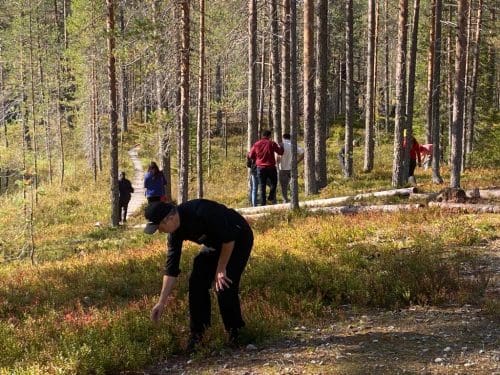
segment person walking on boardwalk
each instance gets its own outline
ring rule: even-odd
[[[122,222],[125,223],[127,218],[127,212],[129,201],[130,203],[131,195],[134,191],[134,190],[130,181],[126,178],[126,174],[122,171],[119,178],[118,182],[119,192],[119,197],[120,217]]]
[[[157,232],[168,233],[166,264],[162,287],[159,299],[151,312],[151,319],[157,323],[167,306],[173,303],[170,297],[180,271],[179,266],[183,241],[188,240],[203,245],[194,260],[189,281],[189,293],[190,335],[187,350],[192,351],[200,341],[205,331],[211,325],[211,304],[209,290],[214,285],[224,326],[229,335],[230,343],[237,344],[239,330],[245,325],[241,312],[239,296],[239,287],[241,276],[247,264],[253,244],[253,233],[248,223],[239,213],[217,202],[203,199],[194,199],[176,206],[170,203],[158,202],[152,203],[146,208],[145,217],[149,221],[144,230],[148,235]]]
[[[149,166],[144,178],[144,182],[145,194],[147,199],[149,203],[157,201],[166,200],[165,191],[166,180],[164,175],[162,171],[160,171],[158,166],[153,160]]]
[[[260,187],[261,197],[261,204],[262,206],[266,205],[266,182],[269,178],[270,186],[268,200],[275,205],[276,201],[277,173],[275,154],[282,155],[284,151],[283,147],[270,139],[272,134],[270,130],[264,130],[261,139],[254,144],[249,152],[248,157],[254,161],[257,168],[257,174]]]

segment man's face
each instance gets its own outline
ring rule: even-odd
[[[158,229],[159,233],[171,233],[175,231],[179,226],[178,214],[176,212],[175,214],[169,215],[164,218],[160,223]]]

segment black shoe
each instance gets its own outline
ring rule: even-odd
[[[239,337],[239,329],[237,328],[233,328],[228,331],[228,343],[230,347],[237,348],[240,346]]]
[[[195,352],[196,350],[197,345],[201,342],[202,336],[202,334],[198,333],[191,333],[190,337],[189,338],[188,343],[186,348],[186,352],[191,353]]]

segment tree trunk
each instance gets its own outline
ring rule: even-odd
[[[346,73],[345,78],[345,125],[344,162],[344,171],[343,171],[345,178],[353,178],[353,115],[354,107],[353,66],[353,0],[346,0],[345,5],[345,42],[346,64],[345,69]]]
[[[106,0],[107,8],[107,35],[108,57],[109,98],[110,143],[110,176],[111,198],[111,221],[113,228],[119,224],[120,218],[118,182],[118,129],[117,125],[118,121],[117,106],[117,90],[115,58],[115,39],[114,35],[115,31],[114,0]]]
[[[122,58],[120,64],[121,91],[121,127],[122,133],[128,132],[128,99],[129,93],[127,72],[124,58]],[[121,38],[124,39],[125,37],[125,21],[124,17],[125,7],[125,0],[120,0],[120,8],[119,6],[120,14],[120,28]]]
[[[282,129],[283,133],[290,133],[290,0],[282,0],[282,41],[281,45],[282,49],[281,64],[282,77],[281,90],[281,115]]]
[[[9,147],[8,137],[7,130],[7,126],[5,106],[5,100],[4,77],[4,71],[3,66],[2,55],[0,55],[0,123],[4,133],[4,145],[6,149]]]
[[[215,102],[217,103],[216,122],[216,127],[215,131],[217,135],[221,135],[222,127],[222,109],[220,108],[222,99],[222,81],[220,61],[218,61],[216,65],[215,80]]]
[[[277,142],[281,142],[282,138],[281,119],[281,85],[280,62],[279,46],[280,46],[279,38],[278,17],[277,0],[269,0],[269,6],[271,30],[271,63],[273,80],[272,91],[273,125],[274,133],[274,137]]]
[[[368,172],[372,171],[374,163],[374,142],[375,138],[374,133],[374,95],[375,58],[375,26],[376,21],[375,6],[376,0],[368,0],[368,24],[367,61],[366,91],[365,106],[365,139],[364,162],[363,172]]]
[[[180,171],[178,199],[178,203],[185,203],[188,199],[189,155],[189,89],[190,49],[190,9],[189,0],[180,0],[182,29],[181,36],[181,66],[180,87],[181,103],[180,108],[181,124],[180,128],[181,132],[180,138],[181,142],[181,158],[179,162]]]
[[[258,126],[256,138],[257,138],[259,133],[260,135],[263,129],[264,119],[264,110],[265,92],[266,62],[266,40],[265,36],[262,36],[261,66],[260,73],[260,81],[259,98],[258,121]]]
[[[432,74],[433,72],[432,81],[433,81],[432,85],[433,89],[432,94],[432,141],[433,145],[432,166],[432,181],[436,184],[442,184],[443,180],[440,174],[440,115],[441,78],[441,36],[442,0],[435,0],[435,13],[434,22],[435,38],[433,42],[434,46],[433,48],[435,56],[434,55]]]
[[[397,61],[396,84],[396,111],[394,135],[394,158],[393,163],[392,186],[399,187],[403,185],[404,170],[403,155],[403,131],[406,124],[405,111],[406,107],[405,103],[406,85],[406,62],[407,40],[408,4],[408,0],[399,0],[398,34]]]
[[[305,170],[304,177],[306,195],[316,194],[318,192],[316,182],[314,156],[314,105],[315,101],[314,84],[314,0],[304,0],[304,21],[303,38],[304,42],[303,49],[303,88],[304,92],[303,96],[304,104],[304,135],[305,151],[304,166]]]
[[[454,69],[453,69],[452,46],[452,28],[450,27],[448,28],[447,43],[447,61],[448,75],[447,90],[448,100],[447,102],[448,106],[447,110],[448,118],[448,138],[447,142],[449,151],[451,148],[451,132],[453,121],[453,75]],[[450,6],[448,22],[452,25],[453,10]],[[442,155],[444,155],[444,147],[442,147]],[[447,162],[450,163],[450,158],[448,158]]]
[[[451,165],[450,188],[460,188],[460,179],[462,156],[463,117],[463,107],[465,83],[465,65],[466,43],[466,29],[468,5],[468,0],[458,0],[457,26],[455,64],[455,80],[453,106],[453,125],[451,131],[452,135],[451,154]]]
[[[35,204],[38,203],[38,186],[39,182],[38,163],[38,150],[37,127],[37,117],[35,95],[35,79],[33,49],[33,41],[32,18],[32,5],[30,0],[29,3],[29,57],[30,69],[31,91],[31,109],[33,132],[33,156],[34,178],[33,176],[34,184],[34,197]]]
[[[94,183],[98,182],[97,181],[97,118],[97,110],[96,97],[97,97],[95,81],[95,63],[92,57],[91,60],[91,88],[92,88],[89,102],[90,104],[90,127],[91,125],[90,134],[90,155],[93,174]]]
[[[315,114],[315,127],[314,131],[315,139],[315,173],[317,184],[319,190],[327,185],[327,161],[326,142],[328,122],[327,116],[328,74],[329,65],[328,44],[328,0],[318,0],[316,10],[317,29],[316,48],[317,54],[316,59],[317,63],[316,76],[316,91]]]
[[[200,18],[199,63],[198,101],[197,120],[197,182],[198,180],[197,194],[198,198],[203,198],[203,130],[204,101],[205,61],[205,0],[200,0],[199,6]]]
[[[409,64],[408,71],[409,69],[408,79],[407,98],[406,107],[407,121],[406,126],[408,139],[411,139],[413,132],[413,117],[414,103],[415,85],[416,63],[418,40],[419,17],[420,7],[420,0],[414,0],[414,7],[410,51]],[[409,157],[409,148],[405,150],[405,162]],[[405,175],[405,182],[407,178],[407,175]]]
[[[257,141],[258,137],[257,110],[257,95],[256,91],[257,85],[256,79],[257,79],[256,73],[257,59],[257,0],[248,0],[248,88],[247,99],[248,103],[247,144],[247,149],[250,150],[251,146]],[[264,64],[262,64],[262,75],[264,72]]]
[[[389,131],[390,109],[390,102],[389,79],[390,81],[389,72],[389,47],[388,22],[388,0],[385,0],[384,9],[384,16],[385,20],[384,25],[384,56],[385,60],[384,67],[384,92],[385,124],[385,131],[387,132]]]
[[[298,110],[299,106],[298,99],[298,90],[297,55],[297,17],[296,0],[290,0],[290,120],[291,142],[292,157],[291,158],[291,208],[295,210],[299,208],[298,182],[297,149],[298,127]]]
[[[472,53],[473,62],[472,63],[471,86],[468,104],[468,115],[467,119],[468,123],[466,127],[467,131],[467,135],[466,152],[469,153],[473,151],[474,138],[475,116],[476,99],[477,91],[478,74],[480,55],[481,28],[482,26],[482,16],[483,0],[479,0],[478,6],[477,21],[474,39],[474,43]]]
[[[171,181],[171,134],[172,122],[166,118],[165,107],[165,99],[163,93],[162,73],[161,75],[163,63],[161,59],[161,51],[164,47],[162,38],[158,37],[161,35],[161,27],[159,22],[161,1],[154,0],[152,4],[154,30],[153,33],[155,48],[154,52],[156,69],[154,73],[155,86],[156,119],[159,142],[158,153],[160,161],[160,167],[165,177],[166,182],[165,195],[167,201],[172,200]]]
[[[466,31],[465,73],[465,84],[463,118],[464,116],[463,123],[464,127],[462,137],[462,155],[461,172],[464,172],[466,164],[467,156],[467,148],[466,150],[467,139],[468,111],[467,113],[468,108],[467,104],[470,90],[470,57],[472,25],[472,10],[473,6],[472,4],[472,0],[471,1],[468,13],[467,20]]]
[[[435,12],[436,0],[431,0],[430,5],[431,9],[430,30],[429,37],[428,66],[427,85],[427,96],[426,121],[427,119],[426,128],[426,143],[432,143],[432,110],[433,80],[433,73],[435,53],[435,42]]]

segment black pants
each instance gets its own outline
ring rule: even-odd
[[[189,281],[189,296],[190,328],[192,334],[202,334],[206,328],[211,325],[211,303],[209,291],[214,281],[216,269],[219,260],[220,250],[203,247],[201,251],[195,258],[193,264],[193,269]],[[248,261],[253,243],[253,234],[250,228],[246,224],[239,239],[235,243],[234,248],[226,268],[226,275],[232,282],[229,287],[217,293],[219,308],[226,331],[243,327],[245,324],[242,317],[239,296],[239,285],[242,274]]]
[[[277,176],[277,172],[276,167],[269,167],[263,168],[257,167],[257,173],[258,179],[261,192],[261,204],[262,206],[266,205],[266,183],[269,178],[270,188],[268,199],[270,201],[273,203],[276,203],[276,198]]]
[[[416,167],[416,160],[414,159],[410,159],[409,164],[409,177],[414,176],[414,172]]]
[[[119,199],[120,213],[120,218],[122,222],[126,222],[128,206],[130,199],[130,198],[128,199]]]
[[[148,203],[157,202],[161,201],[161,196],[149,196],[151,197],[147,197]]]

